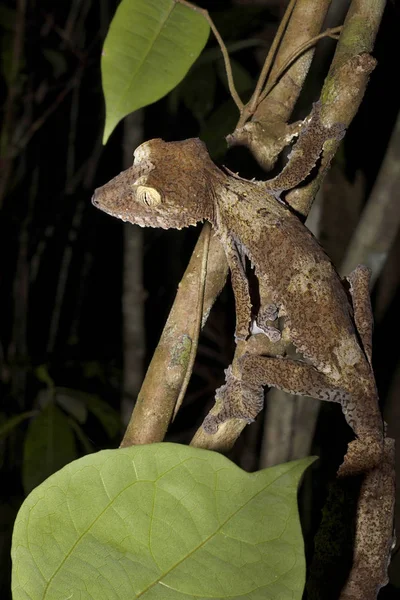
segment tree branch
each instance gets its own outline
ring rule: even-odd
[[[336,123],[341,123],[347,128],[357,112],[363,98],[370,75],[375,66],[376,62],[368,53],[372,51],[385,4],[385,0],[362,0],[357,2],[353,0],[345,20],[342,31],[330,69],[323,86],[320,97],[321,103],[321,119],[323,124],[328,127]],[[286,198],[287,202],[298,212],[306,218],[331,161],[339,145],[338,141],[331,139],[324,146],[324,151],[318,172],[310,183],[289,193]]]
[[[203,228],[186,271],[182,279],[172,308],[149,367],[128,426],[120,447],[162,441],[169,426],[183,381],[188,368],[193,340],[196,334],[196,311],[192,308],[198,304],[199,292],[199,284],[204,253],[204,246],[207,236],[207,230]],[[225,284],[228,270],[225,256],[222,246],[215,236],[211,236],[207,268],[207,276],[203,306],[203,326],[216,298]]]
[[[247,146],[261,166],[268,171],[273,168],[279,155],[282,151],[299,132],[301,123],[287,124],[300,94],[303,84],[309,70],[315,50],[314,46],[302,54],[286,71],[280,78],[278,82],[258,104],[250,122],[245,123],[245,110],[235,130],[227,139],[229,146],[242,145]],[[320,0],[317,5],[314,0],[297,0],[292,13],[283,38],[281,42],[266,84],[269,88],[271,82],[276,81],[277,76],[295,53],[306,45],[319,34],[327,13],[331,0]]]

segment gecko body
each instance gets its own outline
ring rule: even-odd
[[[281,333],[272,323],[278,316],[283,318],[291,341],[302,356],[302,360],[247,354],[242,357],[240,382],[228,369],[226,385],[220,389],[227,402],[219,414],[209,414],[202,425],[211,434],[228,418],[253,418],[262,406],[262,386],[274,386],[288,392],[341,403],[344,415],[358,438],[350,444],[342,471],[352,473],[365,471],[377,464],[382,454],[383,430],[371,360],[371,338],[372,324],[366,268],[360,267],[350,276],[348,291],[321,246],[301,221],[280,198],[280,192],[299,182],[311,169],[321,148],[314,150],[314,158],[305,160],[303,151],[293,157],[294,170],[289,166],[276,178],[268,182],[248,181],[221,170],[212,162],[203,143],[197,139],[168,143],[155,139],[141,145],[135,152],[134,165],[97,190],[93,198],[94,205],[120,219],[144,226],[179,229],[206,220],[210,221],[224,248],[230,270],[237,312],[236,335],[238,339],[247,339],[253,318],[246,267],[246,258],[250,260],[258,280],[261,300],[268,296],[268,305],[262,302],[256,316],[258,325],[272,340],[279,339]],[[229,404],[230,393],[242,395],[244,409],[236,413]],[[252,398],[256,398],[255,406],[251,406]]]

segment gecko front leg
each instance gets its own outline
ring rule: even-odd
[[[235,336],[236,340],[245,340],[249,335],[249,330],[251,319],[251,302],[249,289],[249,285],[245,270],[245,263],[244,254],[240,252],[238,246],[232,238],[227,235],[224,240],[223,243],[228,264],[230,269],[231,281],[235,299],[236,311],[236,325]]]
[[[281,339],[282,335],[281,331],[276,326],[271,324],[273,322],[277,320],[279,312],[278,308],[275,304],[271,303],[264,304],[266,305],[261,304],[256,320],[252,325],[251,334],[263,332],[268,338],[272,342],[277,342]]]
[[[252,324],[251,333],[256,333],[263,332],[273,342],[278,342],[281,338],[281,332],[278,328],[267,322],[276,320],[278,315],[278,307],[274,304],[270,303],[261,307],[255,323],[252,322],[252,306],[249,288],[249,284],[245,269],[245,254],[241,251],[240,247],[231,236],[225,235],[223,241],[227,261],[230,269],[231,281],[235,299],[236,319],[235,340],[246,340],[249,335],[250,324]],[[256,331],[258,326],[260,331]]]
[[[326,127],[321,120],[321,102],[319,101],[314,104],[309,117],[305,121],[300,132],[299,137],[288,158],[288,163],[281,172],[274,178],[265,182],[266,188],[279,196],[279,191],[289,190],[294,188],[303,182],[311,172],[320,157],[324,144],[328,140],[333,138],[339,141],[344,137],[345,131],[344,125],[336,123],[329,127]]]

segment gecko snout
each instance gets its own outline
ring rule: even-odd
[[[99,204],[98,196],[97,191],[98,193],[98,189],[96,189],[91,199],[92,204],[97,207],[99,207],[100,202]]]

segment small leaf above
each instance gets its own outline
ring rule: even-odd
[[[165,95],[182,80],[206,44],[209,33],[209,25],[201,14],[173,0],[121,0],[109,29],[103,48],[101,65],[103,88],[106,105],[106,120],[103,140],[104,144],[120,120],[131,112],[156,101]]]
[[[63,598],[86,600],[133,600],[139,598],[150,600],[214,600],[227,598],[234,600],[276,598],[280,600],[301,600],[305,578],[305,561],[297,505],[297,487],[302,474],[313,459],[305,459],[248,474],[220,454],[177,444],[162,443],[100,452],[86,456],[66,466],[33,491],[21,507],[15,523],[12,551],[13,567],[12,582],[13,600],[59,600]]]

